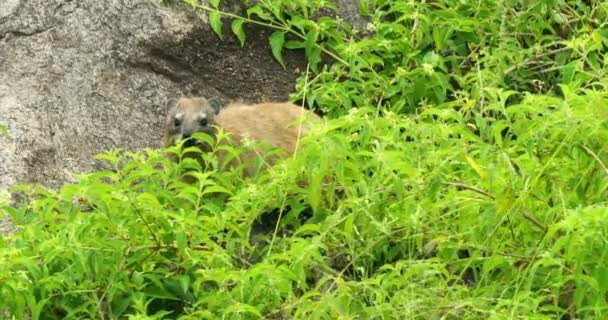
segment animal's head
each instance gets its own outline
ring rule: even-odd
[[[165,147],[173,145],[177,142],[191,137],[194,133],[201,132],[213,135],[214,131],[213,127],[215,115],[219,109],[219,101],[215,100],[208,101],[207,99],[200,97],[181,97],[177,101],[169,111],[166,119],[164,143]],[[186,146],[190,146],[194,145],[194,141],[190,140]]]

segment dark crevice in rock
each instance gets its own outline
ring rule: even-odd
[[[4,40],[6,38],[10,36],[15,37],[28,37],[38,35],[52,30],[57,27],[57,25],[53,25],[47,28],[24,31],[16,30],[11,30],[3,34],[0,34],[0,40]]]
[[[66,0],[66,1],[61,3],[54,8],[53,12],[53,16],[57,16],[60,10],[66,7],[67,4],[72,4],[74,5],[70,8],[61,12],[62,15],[68,15],[80,8],[80,3],[79,1]]]
[[[151,72],[164,77],[174,82],[181,82],[188,79],[187,72],[177,63],[172,64],[173,69],[166,66],[163,66],[161,62],[146,61],[148,62],[128,62],[128,66],[137,69],[141,69],[146,71]],[[178,69],[180,71],[174,71]]]
[[[243,48],[227,33],[224,41],[219,40],[215,35],[200,37],[201,33],[209,31],[196,30],[176,43],[173,39],[165,40],[161,39],[150,44],[145,58],[149,66],[156,72],[162,73],[177,83],[187,84],[196,83],[205,84],[213,91],[218,91],[223,93],[232,100],[242,100],[248,102],[255,102],[263,100],[286,100],[293,87],[285,85],[293,82],[298,75],[293,70],[297,69],[305,70],[306,60],[302,52],[294,51],[284,51],[284,58],[288,66],[285,70],[272,56],[268,42],[270,31],[249,25],[246,26],[247,42]],[[206,90],[202,89],[191,94],[205,94]],[[135,65],[139,63],[130,63]]]

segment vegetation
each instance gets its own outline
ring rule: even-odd
[[[242,178],[242,166],[231,171],[221,167],[213,153],[201,155],[206,166],[188,158],[176,165],[154,149],[135,153],[111,151],[99,156],[114,169],[80,175],[80,182],[52,190],[15,187],[27,196],[20,207],[1,206],[19,228],[17,233],[0,239],[0,313],[16,318],[245,319],[601,319],[608,317],[608,190],[608,81],[605,62],[608,54],[608,4],[602,1],[560,0],[438,1],[359,0],[361,13],[369,22],[367,30],[355,30],[335,14],[333,2],[322,0],[259,0],[241,17],[221,12],[219,0],[206,7],[195,1],[185,1],[189,6],[209,12],[212,29],[224,37],[224,23],[243,42],[248,23],[270,28],[272,52],[280,63],[282,50],[305,49],[311,71],[300,78],[293,96],[325,114],[326,121],[315,125],[297,155],[252,178]],[[186,185],[179,177],[191,174],[196,182]],[[167,152],[181,154],[179,145]],[[244,150],[224,147],[235,154]]]
[[[4,136],[6,138],[10,138],[10,135],[9,135],[7,130],[6,130],[5,126],[0,124],[0,135]]]

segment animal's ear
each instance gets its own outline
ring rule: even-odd
[[[222,103],[220,99],[214,97],[209,99],[208,100],[209,106],[213,109],[216,114],[220,111],[222,107]]]

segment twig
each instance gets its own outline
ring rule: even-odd
[[[299,148],[301,138],[302,138],[303,123],[303,119],[305,110],[304,106],[306,103],[306,97],[308,92],[309,84],[309,80],[310,64],[308,63],[306,68],[304,88],[303,89],[303,97],[302,102],[300,108],[300,122],[298,126],[298,132],[296,141],[296,145],[293,154],[293,155],[294,160],[297,156],[297,152]]]
[[[526,219],[532,223],[540,229],[545,233],[548,231],[548,228],[545,226],[535,218],[528,213],[527,211],[523,210],[522,209],[521,213],[525,219]]]
[[[161,243],[160,241],[149,225],[146,220],[143,216],[139,210],[135,205],[131,204],[137,215],[141,218],[144,223],[146,227],[149,231],[151,235],[156,243],[157,247],[161,247]]]
[[[243,20],[245,22],[250,23],[269,28],[279,30],[283,32],[287,32],[292,34],[303,40],[306,40],[306,35],[300,33],[286,26],[270,23],[265,23],[265,22],[244,17],[238,15],[223,11],[207,6],[199,4],[196,4],[195,7],[202,10],[214,13],[218,13],[223,16],[230,17],[230,18]],[[348,65],[348,63],[343,59],[323,46],[317,43],[318,48],[323,52],[343,64]]]
[[[598,156],[591,150],[586,146],[584,145],[581,147],[594,158],[602,168],[605,174],[608,175],[608,169]]]
[[[103,309],[101,305],[108,291],[112,285],[112,282],[110,281],[98,301],[97,308],[98,311],[100,316],[100,319],[105,319],[103,311]],[[127,243],[127,246],[116,269],[117,273],[123,267],[126,260],[131,251],[131,247]],[[108,303],[108,308],[110,308],[109,313],[110,314],[112,314],[111,305],[112,304]]]
[[[493,195],[488,192],[485,191],[462,183],[456,182],[444,182],[445,185],[457,187],[470,190],[483,195],[494,200],[495,198]]]
[[[417,7],[415,13],[414,23],[412,27],[411,33],[411,37],[410,42],[411,40],[412,45],[415,45],[415,37],[416,29],[418,28],[419,20],[418,15],[419,17],[419,7]],[[424,5],[426,2],[426,0],[422,0],[420,3],[420,5]]]
[[[521,64],[515,65],[511,67],[504,71],[503,75],[505,75],[505,76],[515,70],[523,66],[527,65],[531,63],[535,60],[539,59],[543,57],[559,53],[564,51],[571,50],[571,48],[569,47],[564,47],[556,49],[549,51],[540,53],[523,61]]]
[[[493,195],[488,192],[476,188],[462,183],[456,182],[444,182],[443,184],[451,186],[459,187],[465,189],[470,190],[483,195],[489,198],[494,200],[495,198]],[[546,233],[548,229],[540,222],[526,211],[521,211],[522,216],[529,221]]]

